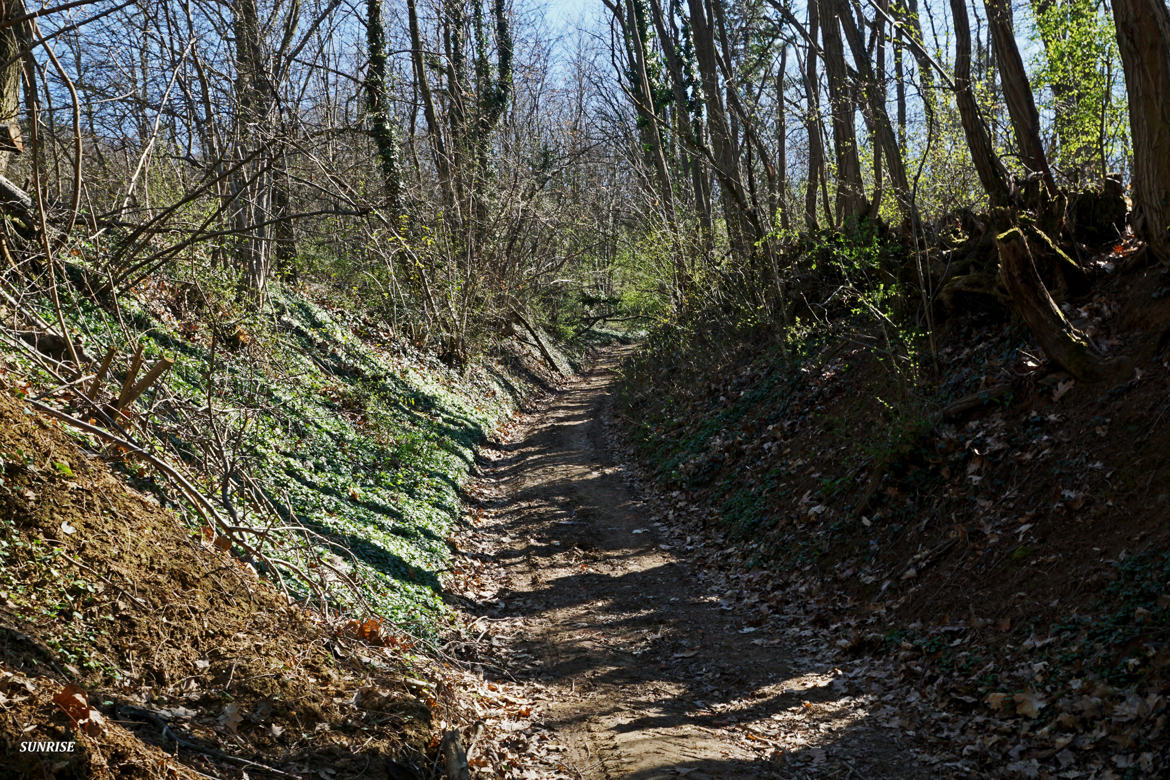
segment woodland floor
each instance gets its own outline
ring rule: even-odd
[[[874,658],[844,658],[833,629],[810,626],[790,594],[743,570],[736,556],[694,524],[663,511],[671,499],[642,489],[612,436],[613,392],[624,348],[605,353],[596,365],[514,424],[499,443],[483,451],[479,480],[472,486],[468,536],[461,538],[464,608],[483,630],[478,656],[487,679],[505,668],[508,684],[521,684],[530,700],[541,700],[539,722],[562,745],[554,752],[531,750],[528,776],[592,778],[935,777],[951,774],[945,758],[916,749],[914,731],[898,720],[906,696],[881,682],[891,678]]]

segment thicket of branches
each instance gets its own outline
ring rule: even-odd
[[[965,293],[1009,299],[1055,360],[1082,377],[1103,372],[1101,362],[1053,303],[1092,245],[1124,233],[1124,186],[1132,193],[1132,232],[1157,257],[1167,259],[1170,218],[1170,14],[1163,0],[901,3],[884,0],[603,0],[597,28],[554,41],[538,9],[501,0],[232,0],[74,0],[44,9],[9,0],[0,7],[0,164],[6,209],[5,261],[52,292],[69,267],[97,299],[116,296],[155,274],[196,281],[253,312],[281,285],[325,280],[407,337],[460,364],[533,315],[570,333],[608,315],[685,312],[719,289],[785,327],[824,311],[802,268],[812,251],[839,239],[901,248],[858,263],[864,304],[885,313],[891,300],[929,327],[933,310]]]
[[[843,289],[881,321],[897,316],[929,332],[937,309],[971,294],[1000,298],[1022,317],[1052,359],[1082,379],[1112,375],[1120,366],[1100,355],[1065,318],[1056,302],[1083,273],[1094,248],[1126,237],[1126,185],[1132,195],[1131,231],[1153,256],[1166,261],[1170,221],[1170,14],[1163,0],[1056,0],[926,3],[883,0],[739,0],[608,0],[612,60],[637,121],[643,188],[653,194],[653,221],[672,260],[674,300],[681,310],[710,302],[713,287],[725,293],[722,309],[742,307],[782,327],[823,315]],[[843,278],[823,291],[808,276],[819,254],[835,255]]]
[[[531,312],[573,329],[612,309],[616,237],[629,210],[620,127],[598,119],[607,100],[601,66],[587,36],[555,43],[536,11],[497,0],[455,0],[347,3],[337,0],[174,0],[76,0],[43,10],[11,0],[1,7],[0,121],[10,128],[0,159],[7,200],[9,261],[33,275],[58,271],[65,260],[83,269],[95,296],[119,295],[152,275],[199,281],[249,308],[283,284],[323,280],[354,294],[357,304],[390,321],[397,332],[461,364]]]

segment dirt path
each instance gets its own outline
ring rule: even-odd
[[[900,739],[891,704],[857,688],[863,672],[846,664],[829,649],[836,636],[795,623],[766,598],[738,587],[695,555],[708,542],[673,524],[660,522],[653,506],[639,499],[605,441],[619,351],[613,353],[519,424],[511,440],[486,451],[479,484],[478,538],[489,539],[494,597],[479,604],[479,616],[493,631],[510,673],[544,689],[544,723],[568,748],[561,762],[572,777],[591,778],[939,777],[938,765],[927,771]]]

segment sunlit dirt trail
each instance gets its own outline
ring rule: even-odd
[[[708,542],[663,523],[630,483],[606,441],[617,364],[623,353],[616,350],[520,423],[510,440],[486,450],[480,470],[481,532],[492,539],[497,595],[477,608],[484,622],[510,626],[505,641],[513,661],[507,672],[544,689],[545,723],[568,747],[567,773],[580,778],[935,777],[939,771],[921,769],[897,730],[884,726],[874,712],[887,705],[855,686],[856,672],[826,650],[835,638],[784,618],[782,605],[761,612],[757,594],[730,591],[719,573],[692,561],[692,551]]]

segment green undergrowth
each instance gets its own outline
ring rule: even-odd
[[[123,369],[134,342],[141,339],[147,365],[166,354],[175,362],[162,388],[152,388],[135,406],[149,411],[134,424],[134,434],[191,467],[204,494],[226,503],[221,511],[234,524],[270,529],[263,535],[247,535],[269,559],[299,560],[312,579],[324,582],[333,607],[360,614],[370,611],[396,628],[420,637],[431,636],[450,616],[441,599],[439,579],[451,556],[447,540],[460,511],[459,489],[472,467],[477,444],[542,380],[519,350],[506,351],[459,372],[395,338],[341,304],[332,307],[313,302],[308,295],[285,292],[274,298],[263,313],[241,317],[246,345],[223,338],[207,312],[184,317],[157,288],[150,295],[124,296],[116,308],[94,306],[87,297],[65,302],[73,326],[85,334],[91,354],[119,345]],[[196,536],[202,523],[169,486],[158,484],[148,468],[127,461],[120,466],[131,480],[189,519]],[[287,568],[251,561],[259,570],[302,599],[318,597],[320,592]],[[338,571],[360,585],[360,596],[339,584]],[[80,433],[84,445],[96,451],[100,444]]]
[[[1054,626],[1054,632],[1070,638],[1051,659],[1055,668],[1068,670],[1068,674],[1090,672],[1118,687],[1148,682],[1163,684],[1163,679],[1149,680],[1152,666],[1148,659],[1162,652],[1170,640],[1170,596],[1164,591],[1170,579],[1170,551],[1144,551],[1114,564],[1116,578],[1107,585],[1101,598],[1093,605],[1096,618],[1079,615],[1070,616]]]

